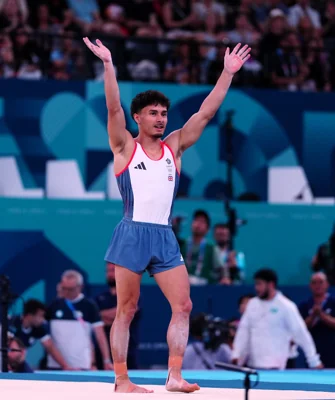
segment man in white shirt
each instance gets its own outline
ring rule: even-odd
[[[267,269],[261,269],[254,275],[257,297],[250,300],[240,322],[234,341],[232,357],[234,363],[242,366],[248,357],[248,366],[253,368],[262,369],[285,369],[290,353],[290,345],[292,340],[303,349],[308,364],[310,368],[323,368],[319,355],[318,355],[312,338],[300,314],[296,305],[277,290],[277,276],[274,271]]]

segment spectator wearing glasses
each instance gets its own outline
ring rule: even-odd
[[[95,303],[84,296],[82,292],[84,280],[81,274],[74,270],[68,270],[63,273],[61,281],[62,292],[63,298],[56,299],[48,308],[47,317],[50,322],[50,330],[51,336],[67,363],[71,368],[83,370],[95,369],[95,361],[93,357],[92,333],[94,333],[104,360],[104,369],[113,369],[109,353],[108,345],[103,328],[103,323],[100,318],[99,311]],[[59,369],[60,367],[55,359],[49,355],[47,363],[48,369]]]
[[[26,359],[26,349],[24,343],[19,339],[15,337],[11,337],[8,342],[8,371],[16,373],[31,373],[34,371],[27,362]]]

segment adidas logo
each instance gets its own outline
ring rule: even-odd
[[[142,162],[133,168],[136,168],[134,169],[146,170],[146,168],[144,162]]]

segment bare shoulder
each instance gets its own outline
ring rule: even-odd
[[[164,140],[164,141],[170,148],[173,152],[176,159],[180,158],[181,154],[180,153],[180,136],[181,128],[170,133]]]

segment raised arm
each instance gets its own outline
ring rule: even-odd
[[[120,94],[110,51],[104,46],[100,40],[96,40],[97,45],[93,44],[86,36],[83,40],[89,49],[99,58],[103,61],[104,67],[104,84],[106,100],[106,104],[108,112],[108,129],[109,143],[114,155],[123,151],[130,147],[131,151],[134,145],[132,136],[126,129],[126,123],[124,114],[120,100]]]
[[[215,86],[208,96],[204,100],[198,112],[192,115],[182,128],[171,133],[165,140],[168,145],[172,148],[176,156],[180,157],[181,153],[194,144],[198,140],[207,124],[214,116],[224,100],[232,81],[234,74],[238,72],[250,56],[249,54],[251,50],[247,45],[241,48],[241,44],[238,44],[231,53],[229,48],[226,49],[224,61],[224,68],[222,73]]]

